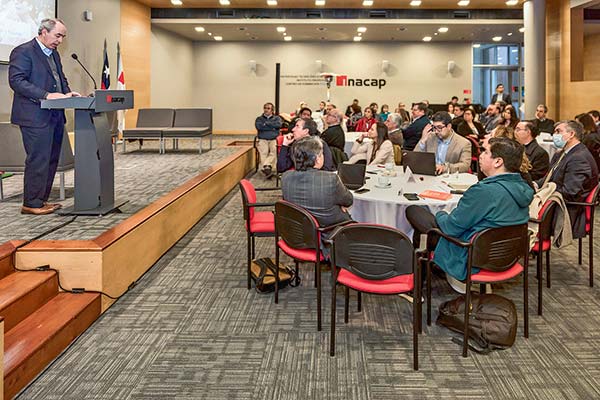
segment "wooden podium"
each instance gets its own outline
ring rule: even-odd
[[[114,190],[114,159],[111,134],[105,112],[133,108],[134,98],[132,90],[96,90],[93,97],[73,97],[61,99],[42,100],[41,107],[47,109],[74,109],[75,117],[75,185],[74,206],[59,210],[61,215],[104,215],[113,211],[123,205],[127,201],[115,201]]]

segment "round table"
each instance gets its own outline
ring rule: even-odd
[[[410,201],[404,197],[402,193],[414,193],[419,194],[426,190],[432,190],[449,193],[451,189],[448,184],[472,185],[477,182],[477,176],[465,173],[459,174],[453,174],[449,177],[439,176],[414,175],[416,182],[406,182],[404,175],[400,166],[395,167],[398,176],[390,178],[391,184],[388,188],[377,188],[378,175],[367,173],[368,180],[363,187],[368,188],[369,192],[361,194],[354,193],[354,202],[349,211],[355,221],[381,224],[395,227],[412,239],[413,229],[405,215],[406,208],[411,205],[425,206],[434,214],[440,211],[450,212],[456,207],[462,195],[453,195],[449,200],[438,200],[421,198],[417,201]],[[368,167],[367,171],[380,173],[385,169],[378,167]]]
[[[554,144],[552,139],[552,135],[548,133],[540,133],[536,139],[538,143],[549,155],[551,160],[554,155],[558,150]]]

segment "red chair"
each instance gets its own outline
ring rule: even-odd
[[[279,266],[280,250],[290,257],[294,259],[297,278],[299,262],[309,262],[315,264],[315,285],[317,289],[317,327],[320,332],[322,328],[321,317],[321,270],[320,265],[325,259],[321,249],[321,233],[351,222],[345,222],[327,227],[321,228],[316,220],[308,211],[301,207],[281,199],[275,205],[275,264]],[[275,291],[275,303],[278,303],[279,272],[277,269]]]
[[[548,200],[543,205],[538,214],[538,218],[534,219],[530,218],[530,222],[538,223],[538,234],[534,245],[531,250],[536,256],[536,267],[538,283],[538,315],[542,315],[542,300],[543,274],[542,261],[544,253],[546,254],[546,264],[547,286],[549,288],[551,287],[550,272],[550,262],[551,238],[553,231],[553,224],[554,216],[557,205],[556,201]]]
[[[471,283],[479,283],[481,287],[481,293],[485,292],[485,284],[506,281],[523,274],[524,314],[524,337],[528,338],[528,260],[529,248],[527,224],[513,226],[493,228],[489,228],[475,234],[469,242],[464,242],[448,235],[437,229],[431,229],[427,235],[437,234],[457,246],[468,249],[465,304],[470,304]],[[427,324],[431,325],[431,262],[427,262]],[[463,341],[463,357],[467,357],[468,347],[468,331],[470,307],[465,307]],[[473,274],[472,267],[480,268],[480,272]],[[519,263],[520,258],[524,259],[523,265]]]
[[[592,191],[588,195],[584,202],[566,202],[566,206],[572,205],[585,207],[585,236],[587,236],[589,241],[589,248],[588,252],[589,262],[589,283],[590,287],[593,287],[593,241],[594,237],[593,226],[595,210],[599,203],[599,187],[597,184]],[[582,265],[582,238],[579,238],[578,245],[578,263]]]
[[[275,203],[258,203],[256,192],[261,191],[279,190],[279,188],[255,188],[250,181],[244,179],[239,182],[239,186],[241,193],[245,224],[245,228],[247,233],[247,288],[251,289],[251,265],[252,261],[255,257],[255,237],[273,237],[275,234],[274,215],[272,211],[256,211],[255,207],[273,207]]]
[[[345,286],[345,293],[344,322],[348,323],[349,287],[359,293],[368,293],[384,295],[395,295],[413,291],[413,368],[418,371],[418,331],[421,324],[420,279],[420,270],[417,263],[417,255],[409,238],[401,232],[393,228],[379,225],[357,223],[340,228],[332,237],[331,261],[334,286],[332,292],[330,348],[330,355],[335,356],[336,283]]]

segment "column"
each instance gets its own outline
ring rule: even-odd
[[[535,118],[535,112],[537,105],[546,103],[545,95],[546,63],[546,57],[545,44],[546,38],[545,31],[546,9],[545,0],[526,0],[523,6],[524,10],[524,25],[525,29],[524,36],[524,76],[525,98],[525,119],[531,119]]]

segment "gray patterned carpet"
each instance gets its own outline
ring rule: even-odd
[[[363,296],[363,312],[357,314],[353,295],[349,325],[342,322],[343,296],[338,296],[337,353],[334,359],[327,352],[331,287],[328,272],[324,273],[324,332],[317,332],[312,268],[303,268],[303,285],[282,291],[279,305],[274,304],[271,296],[246,290],[245,261],[245,237],[239,193],[235,189],[167,253],[141,280],[140,284],[115,304],[21,395],[22,399],[397,399],[600,399],[600,291],[587,286],[587,268],[576,265],[576,246],[553,252],[553,287],[544,291],[544,317],[535,315],[537,293],[534,273],[530,270],[530,339],[523,339],[521,319],[516,343],[512,348],[487,355],[470,354],[468,358],[461,358],[459,347],[450,341],[450,333],[437,326],[425,327],[420,339],[420,371],[412,371],[411,305],[399,297]],[[522,297],[519,284],[494,286],[495,292],[515,300],[521,318]],[[438,278],[434,282],[434,319],[438,303],[454,296],[445,282]],[[272,239],[258,239],[259,257],[273,254]],[[254,176],[255,185],[269,185],[260,177]]]

